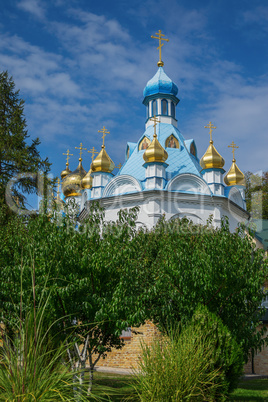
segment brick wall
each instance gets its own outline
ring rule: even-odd
[[[97,362],[97,367],[102,367],[117,368],[128,369],[137,368],[138,364],[138,360],[141,354],[141,343],[145,342],[146,344],[150,344],[154,337],[160,334],[154,324],[147,320],[146,324],[137,328],[132,328],[131,334],[131,338],[125,340],[125,344],[123,348],[119,350],[115,349],[110,352],[105,359],[100,359],[98,363]],[[139,332],[134,335],[134,331]]]
[[[146,344],[150,344],[155,336],[159,335],[158,331],[154,324],[149,321],[147,321],[145,325],[137,328],[132,328],[131,338],[126,340],[123,348],[119,350],[115,349],[110,352],[105,359],[100,359],[96,367],[101,367],[123,369],[130,369],[138,367],[138,361],[141,354],[141,343],[145,342]],[[262,352],[257,354],[254,358],[254,363],[255,373],[261,375],[268,375],[268,347],[265,347]],[[248,362],[244,368],[245,374],[252,374],[251,363],[251,357]],[[134,335],[133,331],[137,331],[138,333]]]
[[[254,370],[255,374],[262,375],[268,375],[268,346],[267,346],[262,349],[262,351],[254,356]],[[245,374],[251,374],[252,372],[251,357],[251,355],[247,364],[244,366]],[[268,331],[268,324],[266,324],[267,329]]]

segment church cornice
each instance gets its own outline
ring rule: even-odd
[[[190,205],[199,205],[218,207],[222,208],[226,211],[230,211],[231,206],[231,211],[243,219],[247,220],[250,218],[250,214],[231,200],[224,196],[207,195],[203,194],[198,194],[198,201],[196,193],[189,193],[175,192],[164,190],[147,190],[142,192],[125,194],[116,197],[105,197],[98,200],[101,206],[105,208],[111,207],[120,209],[133,206],[134,205],[140,205],[149,200],[169,202],[172,203],[186,203]],[[79,216],[79,222],[86,218],[88,214],[87,209],[87,205],[89,205],[95,200],[88,200],[85,205],[85,207],[81,212]]]

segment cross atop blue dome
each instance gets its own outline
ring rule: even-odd
[[[158,70],[152,79],[148,81],[148,82],[143,92],[144,97],[145,97],[157,94],[163,94],[176,96],[178,92],[178,88],[176,84],[170,79],[164,71],[163,67],[159,67]]]

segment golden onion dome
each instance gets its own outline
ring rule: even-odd
[[[231,167],[226,175],[225,174],[224,181],[227,186],[240,185],[245,185],[245,177],[241,170],[240,170],[236,164],[236,159],[234,159],[233,158]]]
[[[85,175],[81,181],[81,188],[84,189],[91,189],[92,187],[93,179],[91,175],[92,171],[91,167],[90,169],[86,175]]]
[[[82,160],[83,159],[79,158],[79,164],[77,168],[72,172],[65,177],[62,183],[62,190],[65,197],[78,196],[82,195],[81,194],[81,181],[84,177],[86,175],[86,171],[84,169],[82,165]]]
[[[58,209],[63,210],[65,205],[64,201],[60,198],[59,194],[57,194],[57,195],[54,199],[54,201],[56,205],[56,209]]]
[[[143,155],[143,157],[146,163],[151,162],[164,162],[166,161],[168,157],[168,153],[166,151],[161,145],[158,140],[156,134],[153,135],[153,140],[146,150],[145,151]]]
[[[107,153],[103,144],[100,152],[96,158],[94,160],[91,165],[92,172],[105,172],[110,173],[114,170],[115,166],[113,162]]]
[[[204,169],[214,168],[218,168],[222,169],[225,163],[224,158],[220,155],[216,149],[213,144],[213,140],[210,140],[210,144],[207,150],[203,156],[200,160],[200,164],[203,170]]]
[[[61,173],[61,178],[62,180],[68,175],[72,172],[71,171],[69,168],[69,164],[67,161],[66,166],[66,167]]]

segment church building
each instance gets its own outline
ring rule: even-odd
[[[164,41],[168,41],[160,31],[153,37],[159,41],[159,59],[156,73],[147,83],[143,91],[143,100],[145,120],[145,129],[136,142],[126,142],[125,163],[117,171],[105,147],[105,138],[109,131],[104,127],[99,131],[102,135],[101,151],[97,155],[94,147],[88,152],[92,152],[92,162],[88,170],[83,169],[82,162],[83,143],[77,148],[80,152],[79,164],[73,172],[69,167],[70,150],[66,152],[67,159],[66,168],[61,172],[63,200],[61,199],[59,189],[56,201],[60,207],[74,199],[79,206],[79,221],[85,219],[89,212],[89,206],[92,201],[98,201],[105,209],[105,217],[107,221],[116,220],[119,210],[138,206],[139,210],[137,223],[138,227],[152,228],[163,215],[166,220],[185,217],[197,224],[206,224],[209,219],[215,228],[220,226],[223,216],[228,218],[231,232],[235,230],[239,223],[249,219],[249,214],[246,210],[245,195],[245,177],[236,164],[235,151],[238,147],[233,141],[229,146],[233,153],[232,164],[226,174],[224,169],[225,161],[214,145],[213,132],[216,128],[210,121],[205,127],[208,131],[208,147],[204,155],[199,159],[197,146],[194,139],[185,138],[178,129],[177,110],[179,104],[178,87],[164,71],[161,51]],[[103,362],[99,362],[100,366],[129,369],[136,364],[140,351],[140,339],[152,339],[157,330],[152,323],[148,322],[137,330],[142,335],[137,335],[130,329],[121,335],[126,340],[123,349],[112,351]],[[267,347],[258,360],[260,374],[268,374],[268,364],[262,364],[263,356],[268,356]],[[249,372],[249,367],[245,369]]]
[[[82,165],[82,152],[85,148],[80,143],[80,155],[78,167],[72,172],[69,168],[69,158],[70,154],[68,149],[66,168],[61,172],[62,182],[62,191],[66,201],[73,198],[80,206],[80,221],[88,215],[88,204],[97,199],[105,209],[105,220],[116,220],[118,211],[122,209],[139,206],[139,212],[137,225],[152,228],[161,216],[165,215],[166,220],[185,217],[198,224],[205,224],[211,217],[214,227],[219,227],[222,217],[227,216],[229,220],[231,230],[235,230],[239,222],[246,221],[250,217],[246,210],[244,176],[236,164],[234,152],[237,147],[232,141],[233,161],[227,175],[224,169],[224,159],[215,147],[212,136],[213,130],[217,128],[210,122],[205,126],[210,136],[207,151],[199,160],[197,147],[194,139],[186,139],[178,129],[177,110],[179,104],[178,87],[168,76],[164,71],[161,51],[164,41],[168,41],[160,31],[155,36],[151,36],[159,41],[159,57],[157,72],[147,83],[143,92],[143,100],[145,115],[145,130],[141,135],[137,142],[126,142],[125,163],[115,172],[115,166],[108,153],[105,146],[105,137],[109,132],[104,126],[101,130],[103,142],[101,150],[95,157],[95,148],[92,149],[92,162],[89,170],[85,171]]]

